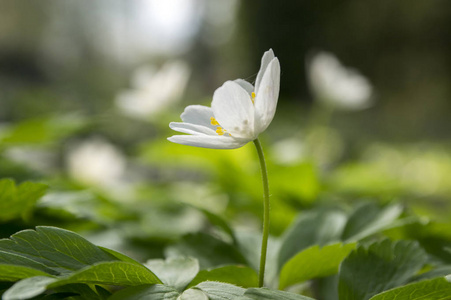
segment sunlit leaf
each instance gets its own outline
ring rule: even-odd
[[[50,288],[61,286],[66,284],[79,283],[100,284],[124,286],[133,286],[147,284],[161,283],[161,281],[148,269],[146,267],[126,262],[118,261],[113,262],[103,262],[87,267],[68,276],[62,277],[48,286]]]
[[[370,300],[437,300],[446,300],[450,299],[451,291],[451,283],[442,277],[443,278],[439,278],[412,283],[404,286],[392,289],[374,296]]]
[[[332,275],[338,272],[338,268],[343,259],[348,255],[351,250],[355,248],[355,244],[348,244],[344,245],[340,243],[326,246],[321,248],[318,246],[313,246],[306,249],[299,253],[288,261],[283,267],[280,274],[279,284],[279,288],[283,289],[291,285],[305,281],[310,279]]]
[[[279,269],[292,257],[302,250],[310,246],[315,245],[322,246],[334,242],[340,241],[340,237],[346,222],[347,218],[346,214],[342,211],[338,209],[328,208],[330,209],[321,209],[313,210],[302,213],[289,229],[286,232],[282,238],[282,243],[278,259]]]
[[[9,179],[2,179],[0,182],[0,221],[8,221],[22,217],[25,217],[29,214],[37,200],[43,196],[47,190],[48,186],[44,184],[29,182],[25,182],[17,186],[13,180]]]
[[[0,264],[0,281],[15,281],[26,278],[30,277],[39,276],[48,276],[49,274],[44,272],[40,270],[29,267],[18,265]]]
[[[7,128],[0,137],[1,142],[12,144],[32,144],[53,142],[78,130],[84,127],[87,123],[85,119],[79,115],[65,115],[61,116],[57,116],[44,118],[29,119],[15,124]]]
[[[204,270],[200,271],[190,284],[190,287],[205,281],[215,281],[228,283],[243,287],[252,287],[258,285],[258,276],[255,270],[251,268],[243,266],[224,266],[219,268]]]

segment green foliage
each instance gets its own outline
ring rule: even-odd
[[[0,240],[0,267],[10,271],[3,274],[2,280],[13,280],[22,279],[6,292],[5,299],[26,299],[38,295],[47,289],[51,289],[78,283],[91,284],[124,285],[124,286],[159,283],[161,282],[150,270],[122,255],[114,255],[114,251],[107,252],[92,244],[73,232],[53,227],[38,227],[36,231],[30,230],[21,231],[7,239]],[[10,274],[17,270],[16,275]],[[118,260],[123,258],[125,261]]]
[[[207,281],[199,284],[191,289],[198,289],[205,293],[209,297],[206,299],[217,300],[222,300],[233,299],[240,296],[244,294],[245,290],[243,288],[229,284],[225,283],[211,281]],[[194,300],[195,298],[191,298]]]
[[[168,248],[166,252],[168,256],[191,256],[198,259],[201,269],[218,267],[219,265],[232,264],[245,264],[246,262],[244,258],[237,248],[232,245],[210,235],[199,233],[191,234],[185,236],[176,244]]]
[[[169,258],[165,260],[157,259],[159,260],[150,260],[146,262],[146,266],[153,271],[158,278],[166,285],[174,288],[179,291],[183,291],[185,288],[193,279],[199,272],[199,264],[197,260],[192,258],[184,257],[175,257],[173,258]]]
[[[28,299],[38,296],[47,291],[55,291],[49,295],[57,299],[68,296],[84,299],[106,299],[112,293],[101,287],[118,286],[127,287],[112,294],[111,299],[201,299],[311,299],[297,294],[263,288],[254,288],[258,283],[257,273],[260,235],[253,232],[234,232],[227,222],[214,214],[211,223],[227,232],[227,227],[232,232],[235,242],[231,244],[206,233],[188,234],[167,249],[168,259],[151,259],[144,265],[116,251],[96,246],[73,232],[53,227],[37,227],[36,231],[27,230],[16,233],[9,239],[0,240],[0,281],[17,282],[3,294],[3,299]],[[268,269],[266,281],[271,286],[278,282],[280,290],[295,286],[303,282],[336,274],[340,265],[338,290],[340,299],[359,299],[366,300],[378,296],[391,297],[390,291],[408,294],[413,289],[420,291],[435,287],[440,291],[446,291],[446,285],[432,278],[430,286],[423,281],[408,284],[410,281],[448,274],[449,267],[436,268],[415,277],[427,261],[427,255],[417,242],[400,241],[392,242],[388,240],[368,244],[357,242],[345,244],[333,240],[357,240],[396,226],[411,226],[410,222],[399,222],[400,208],[396,205],[381,207],[370,204],[364,204],[350,213],[338,208],[312,210],[304,213],[282,238],[283,245],[278,239],[271,239],[268,255]],[[276,262],[283,252],[281,246],[302,248],[281,265],[279,274]],[[312,225],[317,217],[326,224],[319,224],[323,231]],[[305,237],[308,241],[302,244],[290,243]],[[199,260],[181,255],[195,255]],[[366,215],[367,224],[361,220]],[[323,232],[332,228],[334,232]],[[334,225],[340,224],[339,231]]]
[[[159,279],[149,270],[143,266],[121,261],[116,261],[114,262],[106,262],[98,263],[66,276],[62,277],[52,283],[47,287],[53,288],[68,284],[76,283],[99,284],[109,285],[128,286],[157,283],[161,283]]]
[[[271,290],[264,288],[251,288],[253,289],[249,289],[244,293],[245,297],[241,299],[245,300],[244,299],[269,300],[274,300],[278,299],[283,300],[312,300],[312,298],[307,297],[299,295],[292,293],[281,291]]]
[[[53,275],[62,274],[66,274],[100,262],[117,260],[112,256],[73,232],[57,228],[41,226],[36,228],[36,231],[32,230],[25,230],[12,235],[10,239],[4,239],[0,240],[0,263],[5,263],[26,266],[30,265],[38,269]]]
[[[332,275],[338,272],[338,268],[343,259],[348,255],[351,250],[355,248],[355,243],[348,244],[344,245],[340,243],[328,245],[321,248],[317,245],[308,248],[300,252],[288,261],[283,267],[280,273],[279,288],[284,289],[291,285],[305,281],[310,279]]]
[[[17,144],[36,144],[54,142],[79,130],[86,126],[87,120],[79,115],[66,115],[64,116],[59,116],[44,118],[29,119],[21,122],[19,122],[8,128],[0,136],[0,143]]]
[[[451,292],[451,283],[443,278],[435,278],[437,279],[427,280],[409,284],[404,286],[392,289],[374,296],[369,300],[421,300],[425,299],[432,300],[446,300],[450,298]]]
[[[339,296],[340,300],[349,299],[366,300],[383,291],[406,284],[422,267],[426,263],[427,255],[417,242],[409,241],[402,241],[392,242],[388,240],[373,243],[367,247],[361,245],[349,255],[341,264],[339,276]]]
[[[237,246],[239,250],[243,255],[246,259],[248,265],[257,271],[259,267],[259,260],[261,248],[261,242],[262,238],[261,234],[255,232],[249,231],[239,231],[236,233],[237,239]],[[266,264],[266,273],[265,277],[266,285],[273,288],[277,286],[276,285],[278,275],[277,262],[277,258],[279,253],[280,245],[280,240],[277,238],[271,238],[270,236],[268,243],[267,255]]]
[[[400,204],[389,205],[381,208],[377,204],[370,202],[363,202],[358,205],[349,217],[345,227],[343,228],[342,239],[346,241],[357,241],[376,233],[395,225],[394,221],[399,218],[403,210]]]
[[[298,252],[313,245],[317,245],[322,246],[340,241],[347,242],[352,242],[361,240],[389,228],[404,225],[403,221],[399,219],[403,210],[400,205],[394,204],[383,207],[371,202],[361,202],[350,214],[340,208],[327,207],[316,209],[302,213],[286,232],[283,237],[279,258],[279,269],[288,260]]]
[[[332,208],[326,208],[322,209],[314,210],[302,213],[286,232],[282,239],[282,243],[278,259],[279,267],[280,268],[293,256],[300,251],[310,246],[315,245],[323,246],[330,243],[339,241],[341,234],[346,222],[347,217],[346,213],[341,210]]]
[[[0,281],[11,281],[13,282],[22,279],[35,276],[45,276],[49,274],[47,273],[42,271],[34,268],[20,265],[6,264],[1,264],[0,267]],[[31,260],[29,263],[31,264]]]
[[[207,280],[214,281],[223,282],[232,284],[243,287],[254,287],[258,285],[258,276],[255,270],[251,268],[244,266],[224,266],[219,268],[204,270],[200,271],[190,284],[190,287]]]
[[[29,182],[25,182],[17,186],[12,179],[2,179],[0,182],[0,222],[6,222],[15,219],[28,217],[38,199],[44,195],[48,187],[47,185],[38,183]]]
[[[108,299],[112,300],[139,300],[144,299],[167,300],[176,300],[180,294],[178,291],[171,287],[159,284],[153,285],[145,285],[134,287],[126,288],[117,292],[113,296]]]
[[[201,208],[196,208],[200,211],[206,216],[209,221],[209,222],[223,230],[226,234],[228,234],[233,241],[235,243],[236,243],[236,239],[235,234],[233,230],[225,220],[219,215],[209,211],[209,210]]]

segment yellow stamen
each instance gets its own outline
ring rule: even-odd
[[[219,124],[215,118],[213,117],[210,118],[211,122],[211,125],[215,126],[219,125]]]
[[[222,135],[226,134],[225,133],[225,129],[224,131],[223,128],[219,127],[216,129],[216,133],[221,136]]]
[[[252,92],[251,94],[251,98],[253,105],[255,103],[255,99],[256,95],[255,92]]]

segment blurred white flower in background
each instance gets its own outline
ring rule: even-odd
[[[66,156],[66,164],[68,175],[73,179],[84,184],[104,188],[117,187],[121,186],[126,169],[126,160],[122,153],[114,146],[103,139],[99,138],[93,138],[71,146]]]
[[[372,103],[371,97],[372,93],[372,86],[367,79],[356,70],[343,66],[337,58],[330,53],[324,52],[319,52],[308,61],[308,73],[310,86],[315,98],[325,104],[338,109],[357,110],[369,107]]]
[[[304,159],[306,155],[305,151],[306,146],[302,140],[298,138],[285,138],[285,139],[275,142],[271,148],[272,160],[279,164],[286,165],[295,164],[300,162]]]
[[[158,70],[153,66],[146,65],[137,69],[133,75],[131,81],[132,89],[123,91],[119,93],[116,99],[117,106],[126,114],[136,118],[147,119],[167,109],[181,99],[183,93],[187,84],[190,74],[190,70],[187,64],[182,61],[172,61],[166,63]]]

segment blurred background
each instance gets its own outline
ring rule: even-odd
[[[236,150],[210,150],[172,144],[165,139],[174,134],[168,127],[169,122],[178,120],[185,106],[193,104],[210,105],[214,90],[227,80],[239,78],[254,82],[263,52],[272,48],[282,64],[281,89],[277,113],[271,125],[261,137],[269,165],[272,200],[272,234],[279,235],[300,211],[316,206],[339,203],[351,207],[362,198],[380,202],[401,201],[417,214],[447,220],[451,215],[451,121],[451,11],[447,0],[418,1],[358,0],[333,1],[207,0],[131,0],[64,1],[50,0],[36,2],[18,0],[0,2],[0,178],[13,178],[17,185],[29,179],[50,185],[48,193],[34,203],[27,214],[20,213],[0,218],[2,236],[36,225],[55,225],[83,232],[99,244],[133,252],[144,257],[158,256],[165,246],[185,234],[208,228],[204,211],[225,216],[235,226],[260,230],[262,189],[256,153],[251,144]]]

